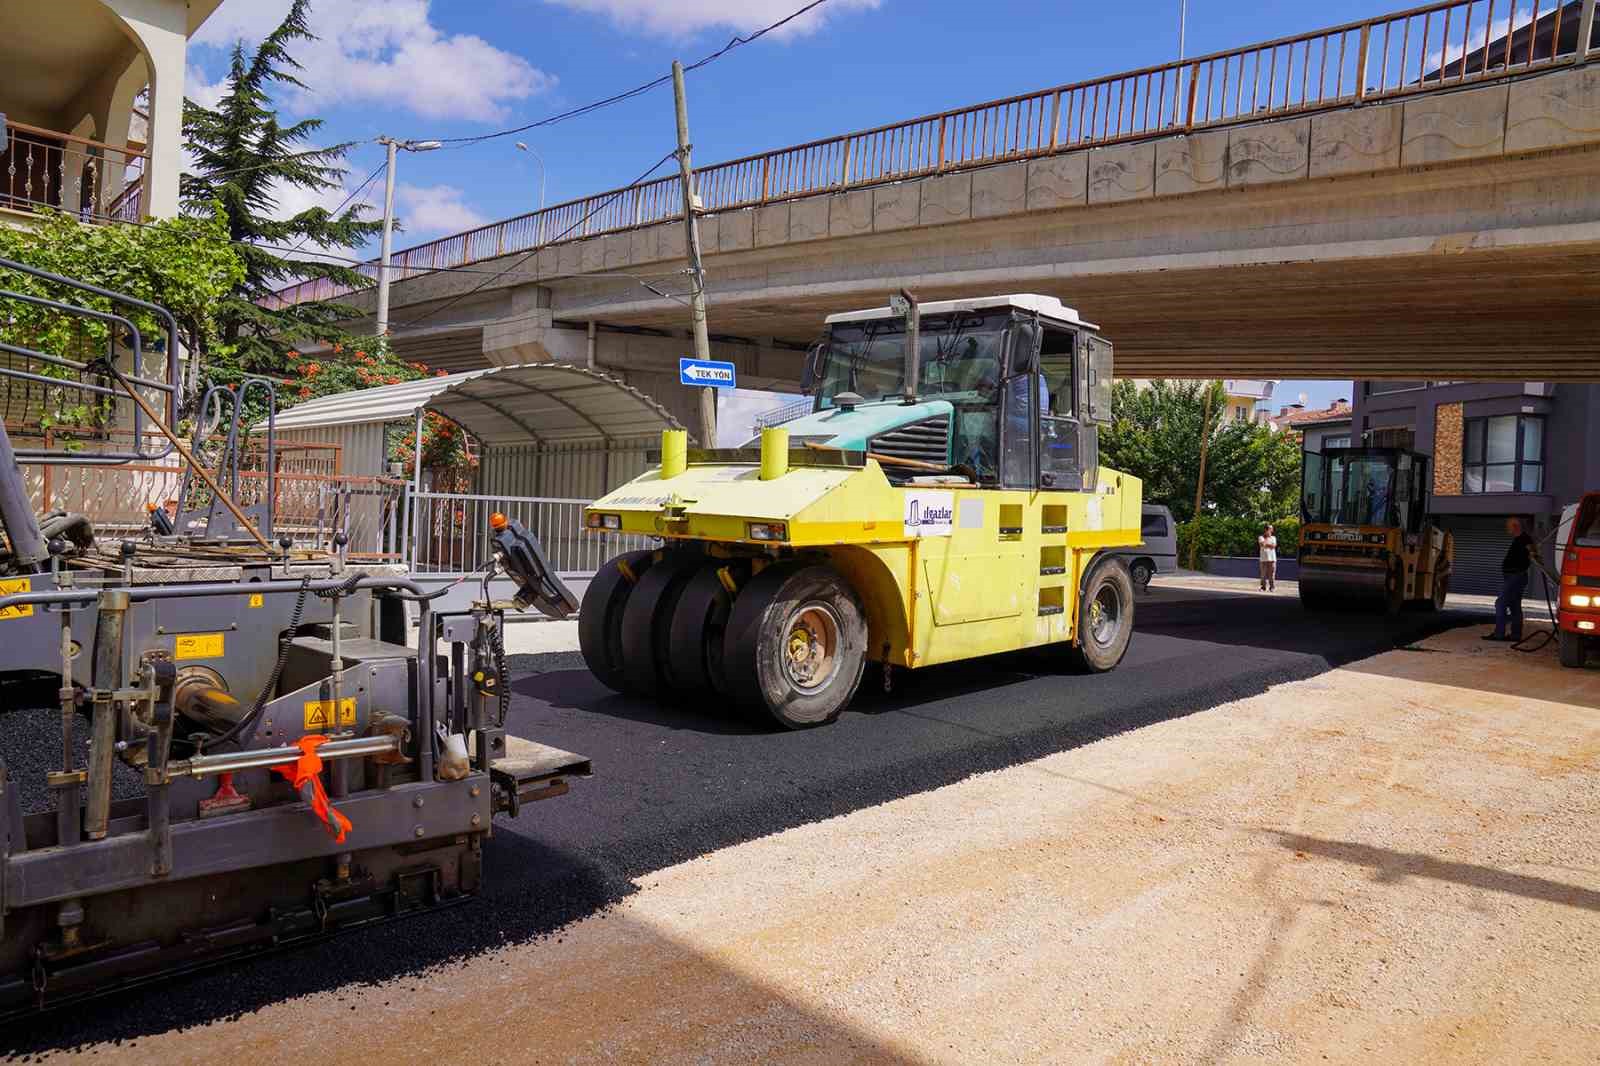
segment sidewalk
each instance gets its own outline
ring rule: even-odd
[[[401,980],[274,1004],[246,1016],[114,1049],[118,1062],[170,1065],[268,1057],[312,1031],[327,1066],[372,1062],[939,1063],[1591,1063],[1600,1038],[1600,884],[1593,827],[1600,822],[1600,669],[1562,670],[1551,653],[1528,655],[1477,640],[1482,627],[1468,627],[1304,681],[1043,759],[725,849],[644,877],[625,902],[552,935]]]
[[[1156,575],[1151,584],[1151,589],[1185,589],[1195,591],[1214,591],[1252,595],[1297,598],[1299,594],[1297,581],[1279,581],[1274,592],[1261,592],[1258,579],[1246,577],[1223,577],[1196,571],[1181,569],[1175,573]],[[1487,613],[1492,615],[1495,596],[1450,592],[1446,605],[1448,609]],[[1536,579],[1530,589],[1530,596],[1524,600],[1523,608],[1525,619],[1549,621],[1551,616],[1538,589],[1539,583]]]

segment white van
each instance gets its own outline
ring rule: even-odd
[[[1125,560],[1135,585],[1141,590],[1147,588],[1155,573],[1172,573],[1177,571],[1177,533],[1172,514],[1166,506],[1145,504],[1142,509],[1141,533],[1143,541],[1138,547],[1119,549],[1112,553]]]

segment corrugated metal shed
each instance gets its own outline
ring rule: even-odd
[[[276,426],[279,431],[410,420],[418,408],[454,384],[492,372],[491,368],[324,396],[300,404],[276,416]]]

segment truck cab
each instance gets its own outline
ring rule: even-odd
[[[1561,593],[1558,611],[1559,653],[1563,666],[1578,668],[1584,665],[1588,656],[1600,646],[1600,491],[1585,494],[1577,508],[1561,557]]]

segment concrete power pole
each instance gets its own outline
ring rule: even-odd
[[[395,177],[397,162],[397,149],[404,149],[410,152],[432,151],[441,147],[440,140],[411,141],[382,136],[376,141],[385,145],[387,149],[385,194],[376,303],[375,334],[381,338],[389,333],[390,291],[390,271],[394,214]]]
[[[705,277],[697,226],[697,197],[694,191],[683,66],[676,60],[671,64],[676,112],[677,152],[680,168],[687,255],[691,280],[691,311],[695,359],[706,360],[710,358],[705,292]],[[716,389],[704,386],[700,391],[700,435],[702,447],[716,448]]]

